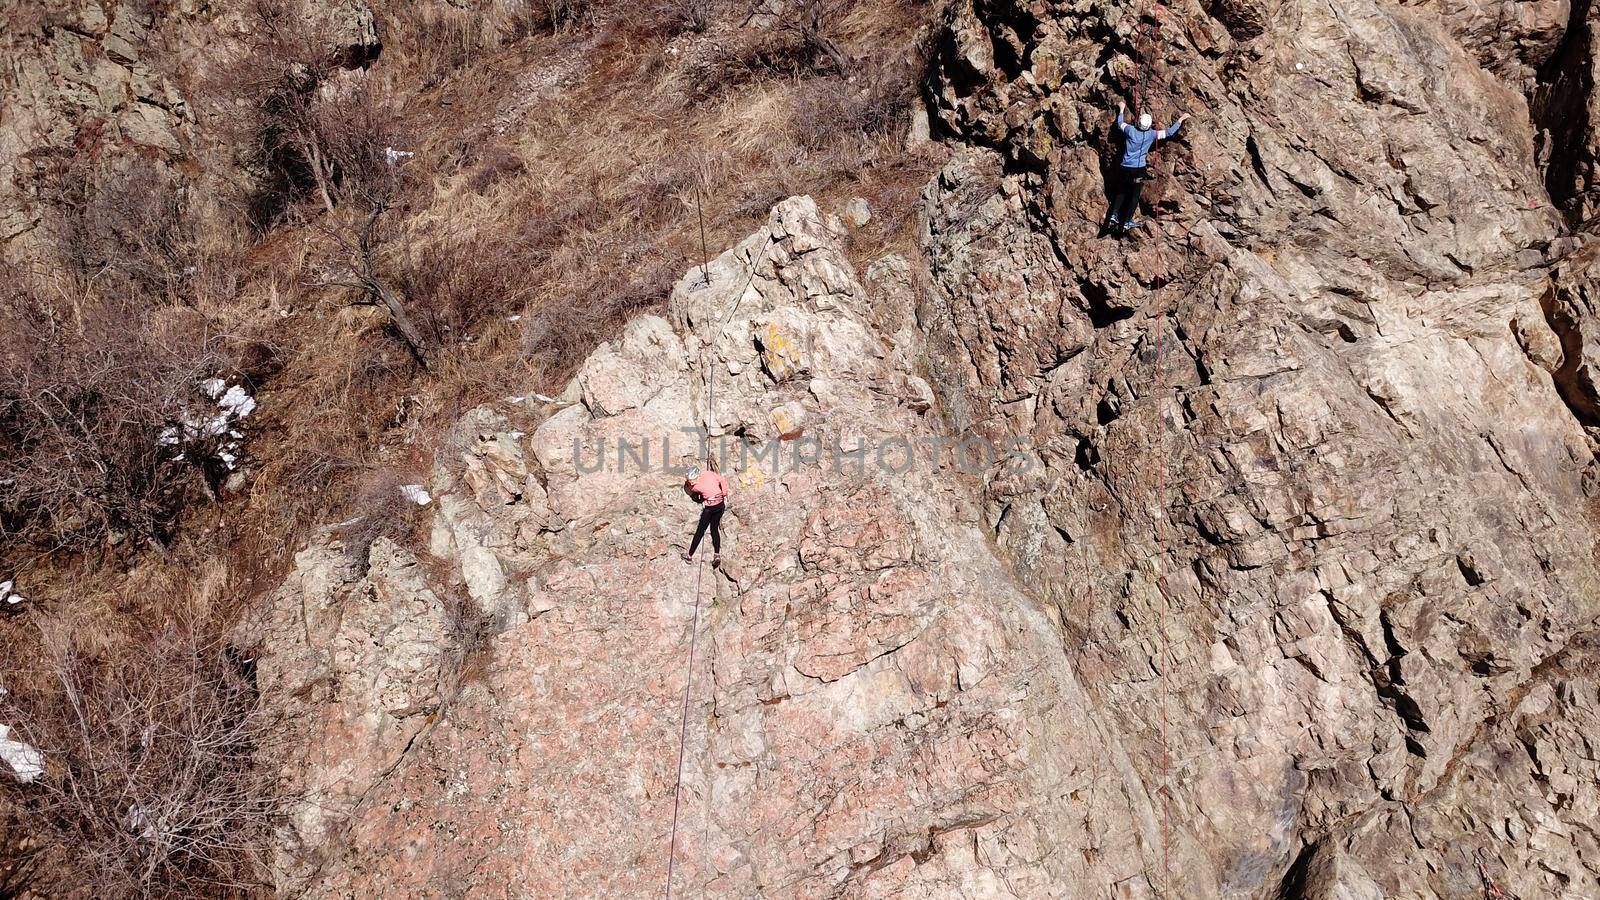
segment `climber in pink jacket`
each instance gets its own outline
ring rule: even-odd
[[[705,471],[694,475],[685,482],[685,486],[692,496],[703,504],[702,511],[694,536],[687,552],[683,554],[684,561],[691,561],[705,533],[709,530],[713,546],[713,566],[720,566],[720,522],[731,488],[729,483],[717,470],[716,460],[708,457]]]

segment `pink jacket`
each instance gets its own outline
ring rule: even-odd
[[[695,477],[690,483],[691,490],[701,497],[703,503],[707,506],[716,506],[722,504],[730,492],[730,486],[728,482],[720,473],[708,470]]]

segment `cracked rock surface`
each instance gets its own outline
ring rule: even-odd
[[[1593,137],[1571,123],[1590,105],[1587,3],[1181,2],[1146,11],[1122,3],[961,0],[947,14],[929,85],[935,128],[952,159],[925,189],[921,256],[851,264],[838,221],[802,196],[778,204],[765,227],[679,283],[665,307],[596,350],[555,404],[496,404],[469,412],[439,455],[427,560],[380,540],[357,566],[335,531],[306,551],[268,616],[262,684],[320,733],[284,771],[307,792],[278,868],[284,885],[313,893],[648,896],[664,885],[689,644],[696,644],[675,862],[679,893],[723,897],[1451,898],[1482,895],[1485,878],[1516,897],[1599,897],[1595,515],[1599,265],[1585,229]],[[1195,113],[1181,138],[1159,152],[1145,202],[1154,227],[1126,243],[1100,237],[1109,113],[1144,75],[1158,114]],[[721,570],[681,561],[696,511],[679,484],[708,434],[735,486]],[[956,464],[962,440],[1001,450],[976,466]],[[1136,52],[1141,27],[1158,34],[1154,52]]]
[[[470,565],[457,548],[485,549],[499,564],[518,614],[501,616],[478,673],[459,679],[453,699],[436,719],[446,626],[431,588],[410,578],[416,563],[380,540],[366,576],[352,575],[335,539],[306,553],[277,605],[282,617],[260,667],[270,694],[310,695],[304,714],[328,734],[290,767],[317,789],[295,821],[297,851],[285,865],[317,893],[417,893],[438,885],[527,896],[646,896],[664,884],[688,640],[700,588],[698,653],[689,711],[676,879],[681,891],[722,896],[1044,896],[1063,883],[1118,883],[1138,876],[1140,858],[1112,848],[1157,841],[1157,825],[1134,764],[1105,726],[1063,655],[1056,612],[1023,593],[991,547],[970,478],[950,465],[879,468],[875,454],[834,459],[831,449],[922,443],[940,427],[909,361],[868,327],[868,297],[840,250],[838,225],[800,197],[780,204],[760,232],[678,286],[667,318],[643,316],[591,357],[566,394],[570,402],[516,441],[504,413],[476,410],[432,487],[440,508],[435,550]],[[680,559],[694,514],[668,465],[691,463],[698,446],[685,424],[730,436],[724,455],[735,485],[725,566],[701,569]],[[593,448],[650,439],[655,471],[589,470]],[[378,671],[344,664],[343,633],[366,627],[387,661]],[[359,611],[365,598],[394,597],[384,617],[315,625],[333,596]],[[740,465],[742,447],[773,448],[770,461]],[[716,399],[708,397],[707,369],[716,370]],[[333,683],[326,695],[293,686]]]

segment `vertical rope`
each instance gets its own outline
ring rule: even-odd
[[[704,566],[702,561],[696,567],[694,612],[690,636],[690,646],[682,708],[679,746],[678,751],[671,832],[665,891],[666,900],[671,900],[676,856],[676,840],[680,815],[682,778],[694,667],[697,643],[701,580]]]
[[[1168,602],[1163,583],[1165,574],[1158,554],[1156,561],[1155,585],[1158,597],[1158,641],[1156,665],[1159,680],[1160,724],[1160,798],[1162,822],[1162,895],[1171,898],[1171,764],[1169,734],[1170,687],[1169,682],[1170,649],[1167,634]],[[1155,261],[1152,285],[1153,360],[1158,438],[1156,485],[1159,508],[1155,523],[1157,548],[1165,547],[1167,538],[1165,518],[1168,506],[1167,461],[1165,444],[1164,407],[1167,389],[1163,357],[1163,324],[1165,316],[1160,297],[1164,274],[1158,203],[1152,202],[1149,228],[1154,242]],[[1142,77],[1136,78],[1137,112],[1151,114],[1153,128],[1157,127],[1160,53],[1160,2],[1155,2],[1153,15],[1142,15],[1141,29],[1144,33],[1143,51],[1136,48]],[[1155,173],[1161,140],[1155,140],[1148,154],[1148,173]]]
[[[688,723],[697,645],[699,615],[701,604],[701,585],[705,565],[703,559],[696,559],[696,572],[694,594],[694,611],[691,627],[689,651],[686,667],[686,680],[682,705],[679,743],[674,791],[673,814],[669,843],[669,854],[664,893],[666,900],[671,900],[675,870],[676,842],[680,819],[683,766],[686,753]],[[748,289],[772,242],[770,233],[752,262],[746,281],[735,295],[727,311],[718,318],[711,330],[713,334],[719,333],[726,321],[737,309],[743,295]],[[707,388],[705,457],[710,457],[709,430],[714,419],[716,367],[713,354],[711,360],[703,360],[702,366],[706,376]],[[705,286],[709,286],[709,278],[702,265]]]
[[[702,283],[709,286],[708,264],[709,260],[709,254],[703,207],[703,163],[696,168],[696,180],[695,184],[697,213],[699,224],[700,240],[702,247],[702,262],[701,267]]]

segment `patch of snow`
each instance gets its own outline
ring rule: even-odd
[[[23,742],[10,739],[10,726],[0,725],[0,760],[9,766],[17,780],[23,783],[32,782],[44,773],[44,754],[36,748]]]
[[[234,385],[217,401],[220,409],[236,418],[245,418],[256,408],[256,400],[240,385]]]
[[[547,403],[553,403],[558,402],[556,398],[540,393],[535,393],[534,396],[537,400]]]
[[[201,390],[205,392],[207,396],[213,399],[217,399],[226,391],[228,386],[226,381],[218,376],[205,380],[200,383]]]
[[[408,484],[400,487],[400,493],[406,499],[420,506],[428,506],[432,501],[432,496],[419,484]]]
[[[392,166],[402,160],[415,156],[415,152],[400,150],[391,146],[385,147],[385,157],[388,165]]]
[[[519,315],[512,315],[507,318],[507,321],[512,323],[519,322],[523,316]]]
[[[135,803],[129,807],[127,814],[127,823],[130,831],[138,831],[140,839],[149,840],[155,838],[159,834],[146,808],[141,804]]]

